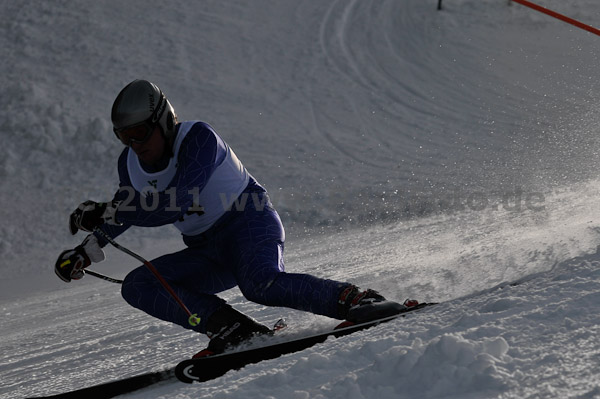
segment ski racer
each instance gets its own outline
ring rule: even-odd
[[[126,276],[122,285],[122,296],[131,305],[155,317],[208,335],[210,342],[203,355],[221,353],[228,347],[237,345],[255,335],[269,334],[271,330],[233,308],[216,295],[237,285],[246,299],[267,306],[287,307],[343,320],[362,322],[398,313],[405,306],[388,300],[373,290],[362,290],[350,283],[319,278],[307,274],[289,273],[284,270],[284,229],[266,191],[246,169],[226,142],[206,123],[199,121],[178,122],[174,109],[158,86],[146,80],[135,80],[123,88],[114,101],[111,114],[114,133],[125,147],[118,160],[119,189],[110,202],[84,201],[70,216],[70,230],[73,235],[79,230],[90,232],[97,226],[114,239],[131,226],[151,227],[172,224],[181,231],[186,248],[150,261],[187,307],[199,315],[200,321],[195,327],[189,324],[187,315],[146,266],[137,267]],[[86,266],[104,259],[103,247],[108,243],[100,235],[90,234],[76,248],[62,252],[55,265],[55,273],[66,282],[83,278]]]

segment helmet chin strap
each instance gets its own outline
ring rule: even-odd
[[[165,140],[165,146],[162,159],[163,158],[167,157],[165,158],[169,159],[174,156],[173,146],[174,146],[178,130],[178,124],[176,124],[174,130],[175,134],[170,135],[170,136],[165,135],[161,128],[162,135]]]

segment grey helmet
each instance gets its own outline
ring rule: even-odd
[[[119,137],[118,132],[126,128],[141,124],[146,124],[150,126],[157,124],[161,127],[164,135],[168,139],[174,137],[177,118],[174,109],[159,87],[152,83],[146,80],[134,80],[122,89],[113,103],[111,114],[111,118],[115,134]]]

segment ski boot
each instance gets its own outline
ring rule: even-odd
[[[259,323],[234,309],[230,305],[225,304],[211,315],[207,321],[207,334],[210,339],[208,347],[194,355],[193,358],[198,358],[222,353],[226,350],[237,346],[247,341],[256,336],[273,334],[273,330]]]
[[[353,324],[358,324],[395,315],[410,307],[415,306],[419,303],[414,300],[408,300],[403,304],[387,300],[376,291],[368,289],[364,291],[353,285],[349,285],[343,290],[338,301],[339,310],[341,318]]]

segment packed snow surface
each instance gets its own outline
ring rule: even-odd
[[[118,285],[89,277],[66,285],[54,276],[53,264],[60,251],[77,245],[84,235],[69,236],[67,214],[84,199],[109,200],[116,189],[116,159],[122,147],[111,132],[110,105],[121,88],[136,77],[154,81],[165,91],[181,120],[202,119],[215,127],[257,179],[267,187],[287,227],[286,270],[353,282],[399,301],[409,298],[443,303],[380,326],[234,372],[204,384],[166,383],[122,397],[129,398],[546,398],[600,398],[600,257],[599,182],[595,176],[600,168],[599,37],[507,0],[445,0],[439,12],[435,0],[243,1],[35,1],[1,2],[0,169],[0,399],[56,394],[172,366],[206,345],[206,338],[133,309],[121,299]],[[291,337],[329,329],[336,321],[300,312],[248,303],[236,288],[222,294],[232,305],[266,324],[286,316]],[[184,248],[176,230],[169,228],[131,230],[117,240],[148,259]],[[542,5],[591,25],[600,26],[600,4],[595,0],[537,0]],[[93,269],[120,279],[139,264],[123,253],[107,247],[107,260]]]

